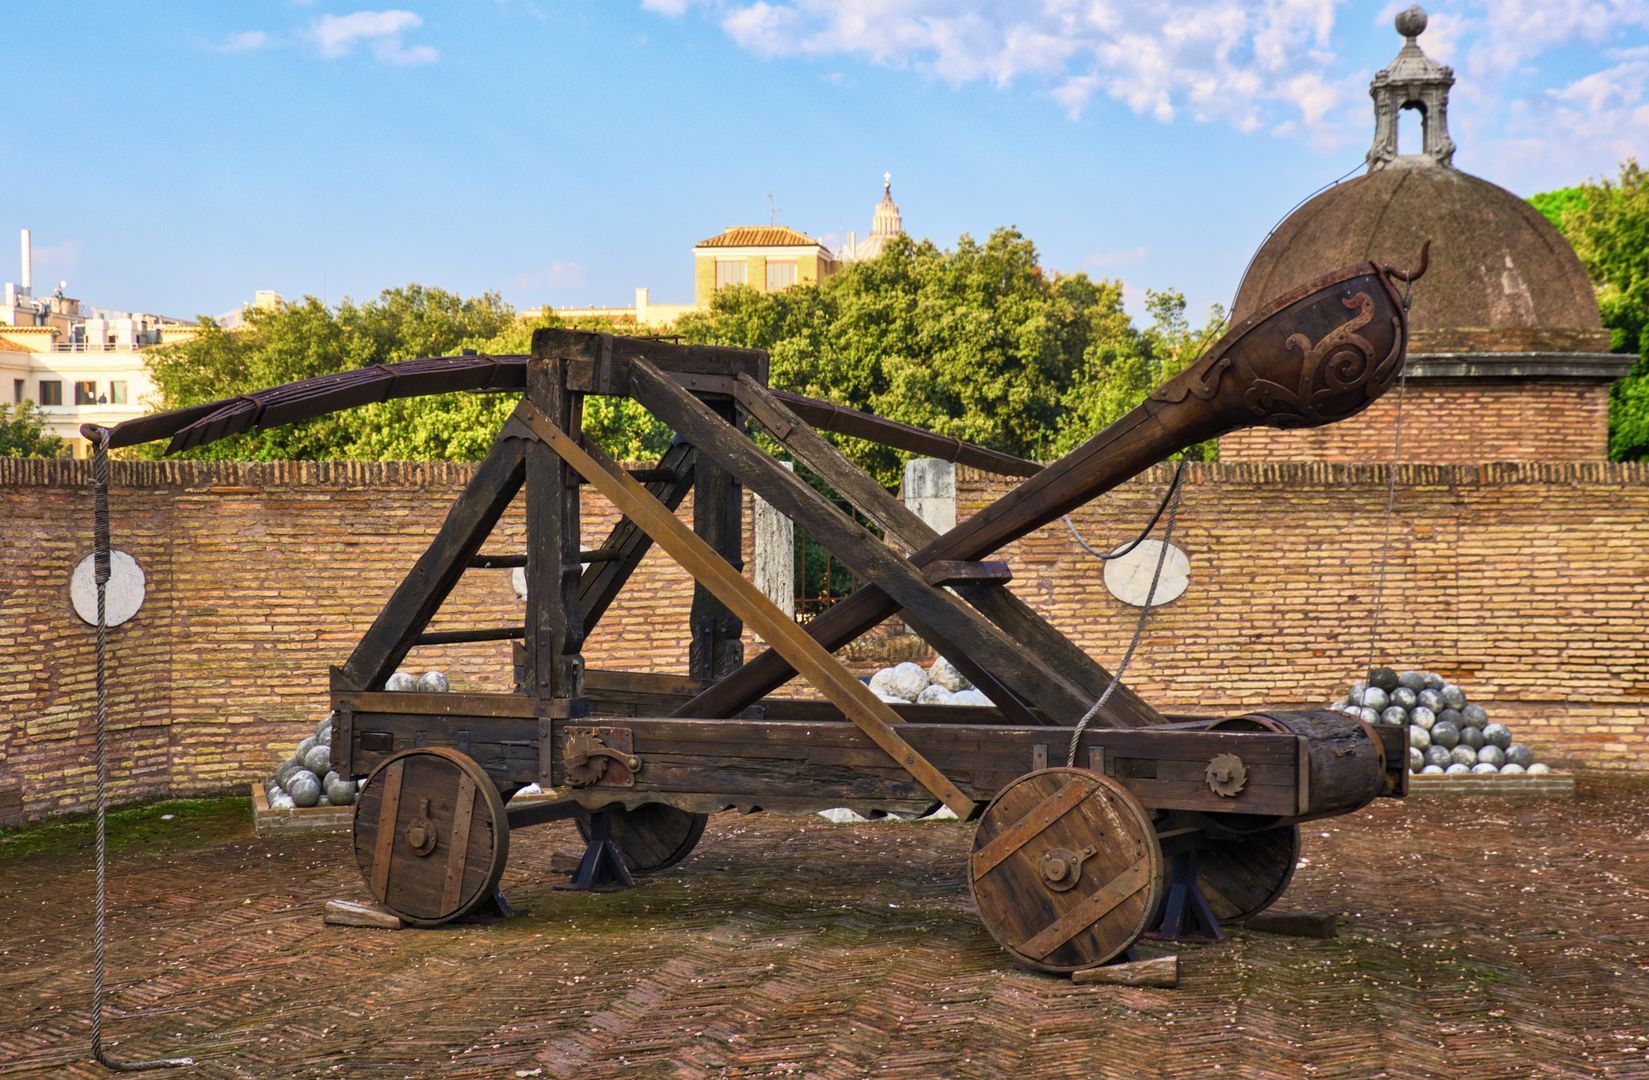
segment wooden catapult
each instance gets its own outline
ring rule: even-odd
[[[1010,569],[991,554],[1191,445],[1246,426],[1313,427],[1355,415],[1395,383],[1405,359],[1407,321],[1398,284],[1418,276],[1373,263],[1336,273],[1276,300],[1105,431],[1046,467],[768,386],[764,352],[540,329],[529,356],[461,356],[375,366],[86,432],[102,449],[170,436],[173,450],[386,398],[464,390],[522,391],[522,398],[425,551],[331,681],[334,768],[345,777],[370,777],[355,808],[354,851],[372,897],[408,923],[435,926],[496,902],[512,829],[571,817],[588,840],[574,887],[619,886],[679,863],[699,841],[708,814],[722,809],[924,814],[942,805],[977,824],[967,873],[984,926],[1019,962],[1051,972],[1077,972],[1123,955],[1144,933],[1212,935],[1265,909],[1289,884],[1299,849],[1299,823],[1406,793],[1407,733],[1328,710],[1259,712],[1226,719],[1167,717],[1120,685],[1084,730],[1076,725],[1113,682],[1109,673],[1010,591]],[[654,544],[694,577],[687,676],[585,669],[581,646]],[[747,487],[812,535],[866,584],[802,627],[741,575],[742,489]],[[818,428],[1025,477],[1014,490],[941,536],[841,455]],[[990,698],[990,708],[886,703],[845,667],[833,652],[897,615]],[[384,683],[416,645],[514,641],[514,693],[386,693]],[[626,470],[581,435],[581,404],[587,395],[629,396],[675,432],[675,442],[653,468]],[[426,626],[465,571],[485,567],[525,568],[525,622],[509,627],[430,632]],[[879,528],[879,537],[785,467],[748,436],[754,424]],[[597,549],[582,549],[579,488],[588,484],[624,515]],[[526,551],[496,554],[481,550],[501,514],[524,491]],[[534,782],[560,798],[530,806],[505,806],[515,791]],[[773,696],[799,674],[823,700]],[[747,662],[741,636],[749,626],[767,647]],[[691,528],[675,511],[693,493]]]

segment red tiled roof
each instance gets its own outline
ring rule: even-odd
[[[796,230],[782,226],[751,227],[731,226],[721,234],[699,242],[695,247],[760,247],[821,246],[818,241]]]

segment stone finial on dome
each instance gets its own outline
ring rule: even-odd
[[[1417,40],[1428,24],[1426,12],[1416,4],[1397,14],[1394,25],[1405,41],[1394,60],[1375,75],[1369,86],[1375,113],[1375,137],[1366,158],[1369,172],[1392,167],[1437,166],[1451,168],[1455,146],[1447,131],[1447,102],[1454,79],[1452,68],[1436,63],[1422,51]],[[1398,113],[1407,107],[1419,111],[1423,130],[1423,144],[1421,154],[1401,156],[1398,152]]]

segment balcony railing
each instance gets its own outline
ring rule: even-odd
[[[111,344],[103,342],[73,340],[53,342],[52,351],[64,353],[99,352],[137,351],[147,347],[160,344],[159,340]]]

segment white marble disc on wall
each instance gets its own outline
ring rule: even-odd
[[[1118,600],[1136,607],[1145,607],[1164,542],[1148,538],[1127,554],[1104,564],[1104,580],[1108,589]],[[1152,603],[1153,608],[1172,601],[1184,593],[1188,585],[1189,565],[1188,558],[1182,550],[1170,544]]]
[[[519,600],[525,601],[527,597],[527,583],[525,567],[514,567],[511,573],[511,581],[513,589]]]
[[[105,608],[107,626],[117,626],[131,619],[141,607],[145,598],[146,580],[144,573],[134,558],[124,551],[111,550],[110,575],[106,588]],[[95,555],[87,555],[73,571],[70,584],[71,601],[76,614],[87,623],[95,626],[97,621],[97,602],[94,572]]]

